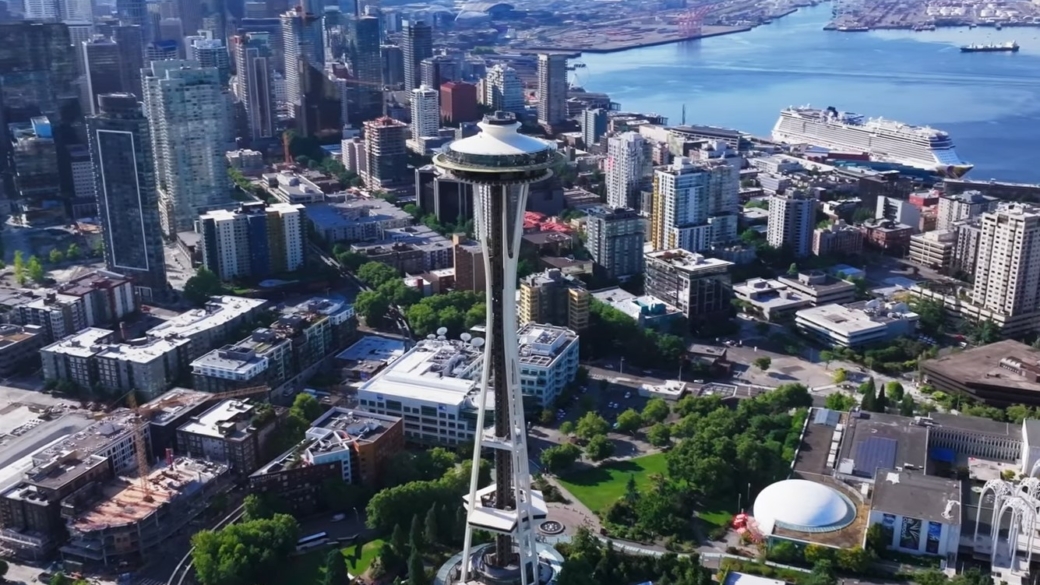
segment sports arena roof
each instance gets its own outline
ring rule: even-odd
[[[792,479],[774,483],[763,490],[754,501],[753,516],[763,534],[772,534],[774,526],[801,532],[828,532],[838,530],[850,524],[856,517],[856,507],[844,496],[829,486],[806,480]]]
[[[464,12],[482,12],[487,13],[497,9],[500,10],[513,10],[515,5],[505,2],[483,1],[466,2],[460,9]]]

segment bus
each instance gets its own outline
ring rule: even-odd
[[[300,539],[297,543],[296,549],[298,552],[323,545],[328,542],[328,536],[326,532],[320,532]]]

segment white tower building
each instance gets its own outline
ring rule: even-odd
[[[669,167],[655,170],[651,238],[655,251],[679,248],[693,252],[700,252],[713,246],[727,243],[736,239],[739,214],[739,169],[721,160],[695,163],[684,157],[677,157]]]
[[[816,199],[804,193],[791,193],[770,197],[767,230],[767,244],[777,248],[788,245],[797,257],[808,256],[811,252],[812,236],[815,225],[815,215]]]
[[[420,87],[412,90],[411,103],[411,125],[412,139],[416,141],[422,137],[433,137],[437,136],[440,123],[439,92],[425,84]]]
[[[972,296],[973,303],[1010,317],[1040,311],[1040,265],[1037,261],[1040,256],[1040,209],[1020,204],[1006,204],[981,216],[981,233],[978,245],[978,259]]]
[[[559,156],[551,143],[517,133],[519,125],[511,114],[499,112],[481,122],[479,135],[451,143],[447,151],[434,156],[434,164],[443,172],[474,186],[477,221],[488,224],[479,230],[487,283],[487,335],[476,428],[471,485],[466,498],[467,522],[461,566],[453,574],[452,583],[513,583],[521,585],[540,583],[547,568],[540,565],[535,533],[536,523],[548,513],[541,493],[531,489],[522,395],[517,334],[516,277],[523,223],[523,214],[530,183],[547,178]],[[494,484],[477,490],[482,447],[494,451]],[[491,531],[495,536],[494,544],[473,547],[473,530]],[[485,415],[489,397],[493,399],[494,424],[485,430]]]
[[[525,105],[523,83],[516,71],[512,68],[501,64],[497,64],[487,71],[483,86],[484,90],[482,102],[496,111],[504,111],[516,114],[523,112]]]
[[[638,132],[625,132],[619,136],[610,138],[608,142],[608,150],[606,163],[607,205],[613,208],[627,208],[639,210],[640,194],[639,188],[644,172],[649,170],[646,142]]]

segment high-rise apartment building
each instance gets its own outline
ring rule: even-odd
[[[586,219],[587,247],[595,263],[595,269],[607,278],[612,279],[643,273],[643,254],[644,234],[643,219],[632,209],[598,207],[588,210]]]
[[[654,172],[651,223],[651,241],[655,250],[663,250],[679,248],[693,252],[706,250],[714,246],[728,243],[736,239],[739,214],[739,169],[722,161],[693,162],[684,157],[677,157],[670,166],[658,169]]]
[[[276,113],[274,102],[273,73],[273,54],[270,35],[265,32],[251,32],[233,36],[230,40],[237,70],[235,93],[245,110],[250,139],[261,140],[273,138],[275,133]]]
[[[153,61],[143,81],[145,113],[148,118],[156,165],[156,177],[159,193],[160,217],[164,233],[171,238],[179,231],[190,231],[198,214],[230,203],[225,153],[229,134],[229,116],[228,97],[222,89],[216,68],[205,68],[192,61]]]
[[[123,78],[122,85],[125,92],[131,93],[141,99],[142,93],[141,71],[144,67],[145,38],[142,26],[127,24],[112,27],[112,38],[118,46],[119,55],[122,62],[120,69]]]
[[[123,86],[124,76],[122,72],[123,61],[120,54],[121,50],[117,43],[105,37],[97,36],[90,40],[84,41],[80,47],[84,71],[84,102],[82,108],[84,115],[96,115],[98,111],[97,97],[103,94],[128,92],[132,89]]]
[[[381,45],[380,50],[382,65],[382,81],[384,85],[394,89],[400,88],[404,82],[404,61],[403,52],[400,46],[394,45]]]
[[[64,219],[65,213],[59,170],[58,150],[50,120],[45,116],[33,117],[29,122],[9,124],[7,129],[11,136],[11,170],[13,174],[13,185],[17,200],[13,210],[23,224],[43,224]]]
[[[304,265],[306,246],[305,212],[303,205],[283,203],[268,205],[262,202],[244,204],[236,211],[214,210],[200,216],[198,223],[202,238],[203,265],[224,280],[240,277],[256,278],[299,270]]]
[[[938,209],[936,219],[936,229],[943,230],[951,230],[956,222],[964,220],[969,220],[989,211],[995,210],[999,202],[996,197],[986,196],[978,191],[971,190],[960,193],[939,196]]]
[[[775,195],[769,198],[769,213],[767,227],[767,241],[769,245],[778,248],[787,245],[797,257],[809,256],[811,249],[815,220],[816,200],[808,194],[793,192],[780,195]]]
[[[640,210],[640,188],[644,181],[644,175],[650,172],[646,142],[640,134],[635,132],[626,132],[618,136],[609,139],[606,164],[607,206],[615,208],[626,208]]]
[[[230,66],[228,52],[222,39],[202,38],[193,38],[190,44],[185,44],[186,59],[197,61],[204,67],[212,67],[218,70],[220,80],[222,85],[226,85],[230,79]]]
[[[98,204],[98,212],[105,244],[105,257],[107,269],[130,277],[142,300],[147,301],[164,296],[168,289],[156,187],[154,161],[148,121],[136,96],[126,93],[100,95],[98,113],[86,119]]]
[[[445,83],[461,79],[461,65],[458,59],[448,55],[439,54],[423,59],[420,65],[420,78],[421,84],[434,88],[438,88]]]
[[[974,304],[1009,317],[1040,311],[1040,209],[1022,204],[1005,204],[981,216],[981,232],[978,245],[978,254],[972,298]]]
[[[543,124],[557,124],[567,119],[567,54],[538,54],[538,123]]]
[[[823,228],[816,228],[813,233],[812,248],[813,255],[822,256],[834,254],[851,255],[857,255],[862,252],[863,240],[863,235],[856,227],[846,224],[842,219]]]
[[[429,86],[423,85],[412,91],[411,100],[411,114],[412,120],[411,124],[412,140],[417,141],[423,137],[436,137],[440,124],[440,115],[439,92]]]
[[[497,64],[487,70],[483,85],[482,103],[495,111],[504,111],[513,113],[518,115],[523,113],[525,105],[523,83],[515,69],[502,64]]]
[[[518,308],[518,321],[521,326],[528,323],[550,324],[567,327],[579,333],[588,327],[590,302],[591,296],[580,279],[562,274],[559,269],[550,269],[544,272],[530,275],[521,280]]]
[[[408,125],[386,116],[364,123],[366,170],[361,176],[369,188],[380,188],[409,182],[410,177],[407,167],[406,132]]]
[[[587,149],[598,143],[607,130],[608,124],[608,118],[607,111],[600,108],[588,109],[582,111],[581,124],[582,136],[585,148]]]
[[[729,311],[732,292],[730,274],[731,262],[704,256],[681,249],[656,251],[646,255],[645,284],[646,293],[679,309],[691,324],[725,315]]]
[[[432,27],[422,21],[410,21],[404,23],[402,38],[402,48],[404,63],[404,90],[411,91],[421,85],[421,62],[433,55]]]
[[[301,67],[297,64],[301,61],[322,71],[324,62],[324,46],[322,38],[323,32],[320,18],[311,13],[305,13],[297,6],[281,15],[284,67],[287,97],[289,104],[301,105],[304,81],[301,77]]]

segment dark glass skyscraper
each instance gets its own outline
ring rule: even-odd
[[[87,118],[88,139],[96,183],[99,215],[104,235],[106,265],[108,269],[132,277],[143,300],[164,296],[168,290],[159,217],[154,163],[148,122],[143,113],[141,105],[134,96],[124,93],[99,95],[99,114]]]
[[[94,115],[98,113],[97,97],[103,94],[127,92],[131,89],[123,86],[122,63],[119,46],[112,40],[96,36],[93,40],[84,42],[80,48],[83,54],[84,71],[86,84],[85,97],[88,101],[81,106],[85,114]]]
[[[431,26],[421,21],[410,21],[405,23],[402,39],[402,48],[404,60],[404,90],[410,91],[421,86],[421,61],[433,55],[432,30]]]
[[[349,123],[353,126],[359,128],[363,122],[382,116],[382,94],[383,77],[380,36],[380,23],[378,18],[366,16],[353,19],[350,24],[348,55],[355,78],[350,94]]]

